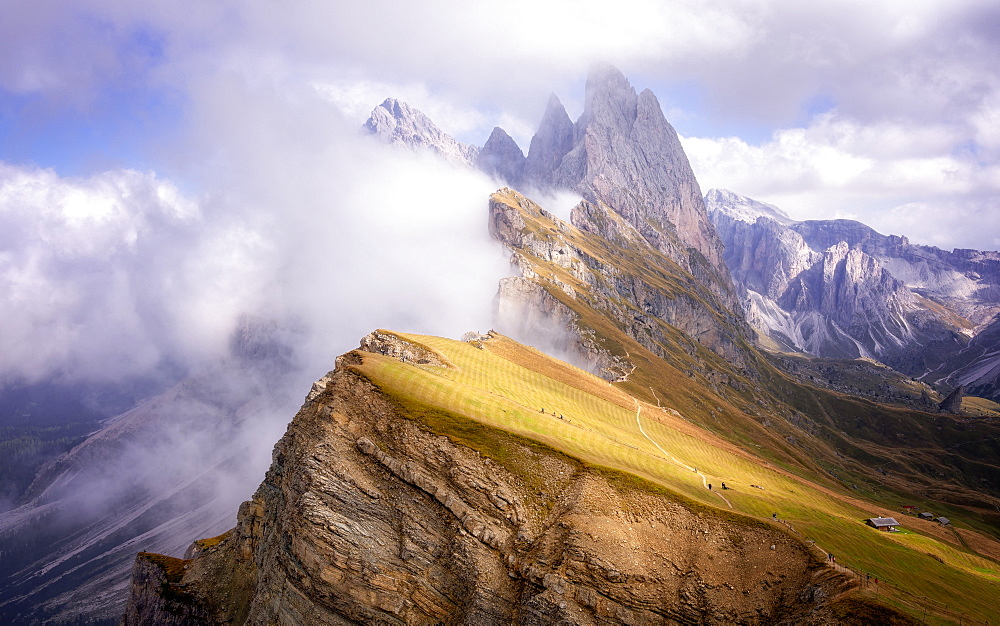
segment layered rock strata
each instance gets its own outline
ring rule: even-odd
[[[483,624],[826,623],[833,619],[831,601],[851,584],[815,559],[803,544],[773,527],[686,506],[658,491],[589,467],[547,448],[496,431],[504,449],[474,449],[431,431],[360,373],[365,353],[354,352],[338,359],[338,365],[300,411],[275,449],[272,467],[252,500],[241,506],[236,530],[214,542],[204,542],[184,560],[141,554],[136,561],[135,581],[124,624],[347,624]]]
[[[579,228],[563,222],[514,190],[502,189],[490,197],[490,234],[512,251],[512,261],[522,276],[503,282],[498,297],[499,322],[503,331],[535,345],[537,319],[549,317],[549,336],[569,335],[589,354],[595,354],[593,330],[580,320],[579,308],[597,311],[654,354],[663,357],[678,347],[694,356],[700,346],[738,367],[748,359],[745,322],[721,303],[712,292],[655,248],[630,223],[606,206],[585,201],[573,209],[573,221]],[[628,366],[626,354],[605,354],[604,361],[617,357],[614,368],[597,371],[610,380]],[[700,358],[692,358],[691,367],[705,367]],[[519,315],[502,315],[507,310],[518,311]]]

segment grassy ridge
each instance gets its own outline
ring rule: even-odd
[[[575,326],[590,334],[597,346],[637,366],[623,386],[630,394],[652,403],[667,402],[694,423],[814,482],[896,504],[925,499],[975,528],[1000,538],[1000,427],[991,420],[973,420],[882,405],[861,398],[802,383],[783,372],[748,341],[737,318],[691,274],[682,269],[628,227],[610,227],[621,220],[613,211],[583,203],[584,216],[609,238],[565,224],[513,190],[495,192],[490,201],[518,212],[523,228],[508,244],[529,264],[536,283],[577,316]],[[645,310],[645,301],[678,301],[680,314],[703,320],[698,340]],[[901,381],[881,376],[891,393],[920,394]],[[872,381],[845,380],[848,393],[857,387],[862,392]],[[727,359],[706,346],[720,343],[730,347]],[[545,252],[552,247],[576,251],[570,258]],[[569,296],[566,285],[576,292]]]
[[[989,601],[1000,589],[1000,567],[997,563],[913,529],[899,534],[881,533],[863,525],[864,518],[893,512],[882,505],[865,502],[800,477],[688,422],[683,415],[637,400],[616,386],[500,336],[490,340],[482,350],[469,344],[434,337],[398,335],[407,341],[422,344],[444,355],[453,367],[418,366],[367,352],[358,371],[405,404],[433,412],[433,427],[503,461],[503,440],[489,433],[498,431],[540,443],[589,464],[626,472],[658,484],[683,499],[729,511],[723,500],[703,486],[702,474],[717,487],[724,480],[731,489],[724,492],[735,512],[765,521],[775,512],[805,538],[811,539],[846,563],[910,593],[961,608],[969,616],[997,623],[1000,610]],[[917,526],[916,520],[902,519],[904,526]],[[646,436],[636,422],[637,412]]]

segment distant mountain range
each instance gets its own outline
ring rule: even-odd
[[[710,215],[724,243],[726,262],[740,290],[748,321],[778,349],[834,358],[869,358],[879,360],[911,376],[942,387],[945,392],[963,384],[971,394],[997,399],[998,313],[1000,309],[1000,253],[969,250],[944,251],[935,247],[911,244],[905,236],[883,235],[859,222],[848,220],[793,221],[777,208],[724,190],[710,190],[705,196]]]

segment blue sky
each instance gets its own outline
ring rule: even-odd
[[[112,84],[104,87],[87,102],[65,106],[34,93],[23,95],[0,90],[0,159],[10,163],[31,164],[46,168],[53,168],[65,176],[82,176],[117,168],[156,169],[156,148],[178,130],[184,107],[183,97],[165,90],[152,90],[125,84]]]

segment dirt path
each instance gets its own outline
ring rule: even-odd
[[[662,453],[667,459],[676,464],[697,474],[701,477],[704,487],[708,489],[708,484],[706,476],[695,468],[683,463],[663,448],[647,434],[642,425],[640,417],[641,411],[641,404],[636,400],[636,422],[640,433]],[[731,502],[718,491],[713,490],[713,493],[722,499],[731,509],[734,508]]]
[[[627,382],[630,375],[635,372],[638,366],[634,363],[632,363],[632,369],[628,372],[623,374],[622,377],[614,381],[609,381],[609,384],[612,384],[616,382]],[[626,360],[631,363],[631,355],[626,348]]]

